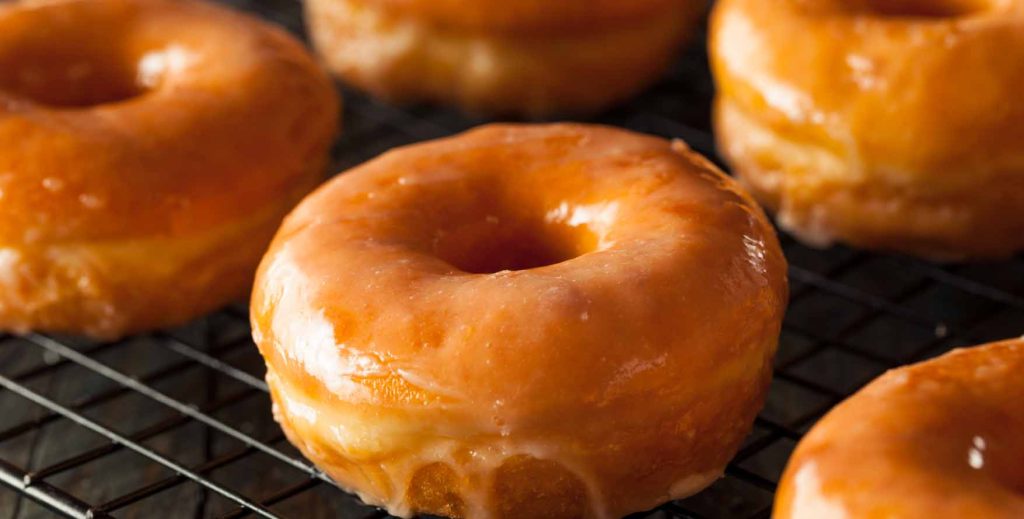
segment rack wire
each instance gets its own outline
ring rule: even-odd
[[[262,361],[250,340],[245,308],[235,305],[183,328],[103,344],[50,335],[0,336],[0,517],[30,518],[61,514],[72,517],[186,516],[235,518],[244,516],[382,518],[389,516],[342,491],[291,447],[271,417]],[[808,249],[783,235],[790,271],[792,294],[767,404],[724,477],[700,494],[634,517],[639,518],[767,518],[784,462],[804,432],[826,411],[885,369],[935,356],[955,347],[1024,334],[1024,258],[988,265],[941,266],[904,257],[872,254],[840,247],[824,250]],[[708,112],[713,91],[703,48],[698,44],[688,51],[664,80],[630,103],[593,120],[687,141],[697,151],[715,157]],[[345,131],[333,149],[334,171],[340,171],[395,146],[450,134],[484,122],[436,107],[397,108],[346,90]],[[302,37],[301,8],[296,0],[223,0],[277,22]]]

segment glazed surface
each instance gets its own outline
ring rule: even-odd
[[[726,0],[717,4],[712,16],[710,51],[719,93],[715,118],[720,149],[755,195],[777,213],[780,223],[813,245],[841,241],[865,247],[906,252],[942,259],[1008,256],[1024,247],[1024,217],[1018,209],[1024,202],[1024,102],[1019,93],[1024,77],[1024,2],[1017,0],[938,1]]]
[[[819,519],[854,518],[916,518],[953,517],[1016,518],[1024,516],[1024,381],[1024,340],[1014,340],[955,351],[930,361],[890,371],[834,409],[803,439],[790,461],[780,485],[773,517]]]
[[[235,271],[253,273],[261,248],[289,206],[318,181],[336,125],[337,99],[329,80],[295,39],[256,19],[198,2],[154,0],[56,0],[0,4],[0,250],[4,250],[6,285],[18,288],[0,293],[0,328],[22,331],[37,328],[113,337],[142,327],[175,324],[244,294],[250,278]],[[208,293],[191,289],[190,271],[210,269]],[[178,294],[177,302],[156,305],[150,300]],[[260,244],[251,247],[238,232],[241,228]],[[156,261],[150,273],[143,265]],[[224,242],[207,239],[218,234]]]
[[[594,112],[630,96],[657,77],[666,67],[692,29],[705,3],[699,0],[652,0],[648,2],[599,2],[590,9],[581,2],[513,2],[496,9],[491,2],[428,2],[340,0],[313,0],[305,4],[310,33],[317,50],[335,74],[351,84],[394,102],[438,102],[454,104],[471,112],[534,116],[553,113]],[[453,23],[439,23],[433,16],[437,15]],[[608,23],[595,22],[603,16]],[[594,23],[581,23],[594,17]]]
[[[786,295],[784,261],[773,231],[756,205],[728,178],[683,145],[610,128],[581,125],[497,125],[394,151],[335,178],[304,201],[287,219],[261,265],[252,304],[253,335],[266,361],[278,420],[300,450],[349,490],[402,516],[418,511],[469,517],[616,517],[696,492],[718,476],[748,430],[765,394]]]

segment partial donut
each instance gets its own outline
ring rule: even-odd
[[[294,445],[344,487],[400,516],[421,512],[457,517],[618,517],[697,492],[716,479],[747,433],[764,399],[786,299],[785,262],[771,226],[755,203],[720,171],[682,144],[606,127],[562,124],[486,126],[457,136],[395,150],[337,177],[302,202],[285,222],[259,268],[251,309],[254,338],[266,360],[276,416]]]
[[[345,81],[386,99],[399,102],[433,102],[454,104],[468,111],[507,115],[537,116],[554,113],[596,112],[632,95],[659,77],[693,28],[704,8],[704,0],[552,0],[311,0],[306,3],[307,21],[314,44],[331,69]]]
[[[0,329],[10,331],[46,330],[108,338],[182,323],[245,295],[261,255],[284,214],[321,179],[329,145],[337,127],[338,101],[330,80],[298,43],[282,31],[247,16],[189,0],[57,0],[0,3]]]
[[[712,15],[710,49],[718,91],[715,119],[720,150],[741,179],[776,214],[781,225],[808,243],[821,246],[836,241],[867,248],[909,253],[942,260],[1006,257],[1024,249],[1024,98],[1020,95],[1024,77],[1024,0],[726,0],[718,2]]]
[[[955,351],[941,357],[886,373],[830,412],[801,441],[787,467],[778,491],[773,517],[777,519],[887,518],[926,519],[945,517],[1004,519],[1024,518],[1024,338]]]

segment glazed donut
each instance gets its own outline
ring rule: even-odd
[[[595,112],[633,94],[659,77],[695,24],[704,7],[704,0],[501,0],[310,0],[305,3],[312,42],[332,70],[345,81],[386,99],[401,102],[437,102],[454,104],[472,112],[535,116],[556,113]]]
[[[1007,519],[1024,517],[1024,362],[1024,338],[955,351],[936,359],[890,371],[834,409],[802,440],[788,465],[778,491],[774,515],[776,519],[894,518],[925,519],[948,517]]]
[[[179,324],[245,295],[263,251],[284,215],[321,178],[336,125],[338,102],[329,78],[295,40],[277,29],[241,14],[188,0],[51,0],[0,3],[0,329],[10,331],[46,330],[110,338],[149,329]]]
[[[337,177],[303,201],[284,223],[258,270],[251,311],[254,337],[267,364],[276,417],[294,445],[344,487],[402,517],[419,512],[458,517],[616,517],[697,492],[718,477],[748,431],[765,395],[787,292],[784,260],[774,232],[759,208],[731,180],[683,145],[602,126],[562,125],[490,125],[457,136],[395,150]]]
[[[715,119],[720,151],[753,194],[775,212],[781,225],[814,246],[839,241],[862,247],[909,253],[942,260],[1003,257],[1024,249],[1024,148],[1021,144],[1024,127],[1024,0],[721,0],[712,13],[710,50],[718,91]]]

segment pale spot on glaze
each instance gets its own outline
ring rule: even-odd
[[[9,171],[0,172],[0,183],[8,184],[13,181],[15,176],[13,172]]]
[[[980,470],[985,466],[984,453],[987,447],[986,441],[981,436],[974,436],[972,440],[972,445],[968,450],[968,463],[973,469]]]
[[[793,485],[794,491],[791,507],[794,510],[799,510],[803,516],[819,519],[847,519],[849,516],[842,505],[830,499],[824,494],[817,467],[814,463],[806,463],[796,474]]]
[[[869,90],[884,87],[883,80],[878,76],[876,64],[871,58],[856,54],[851,54],[846,56],[846,63],[851,72],[851,76],[856,85],[862,90]]]
[[[64,181],[58,178],[54,177],[46,177],[42,179],[42,185],[47,191],[54,192],[58,192],[62,190],[65,185]]]
[[[5,285],[9,290],[13,288],[18,279],[18,270],[21,263],[21,256],[16,250],[8,248],[0,248],[0,285]]]
[[[85,207],[89,209],[99,209],[105,206],[106,204],[105,200],[95,195],[88,193],[81,193],[78,198],[79,202]]]
[[[609,384],[612,387],[626,383],[647,372],[665,366],[668,357],[667,353],[664,353],[652,359],[643,359],[633,358],[622,364],[616,372]]]
[[[148,53],[139,61],[137,77],[137,84],[147,88],[153,88],[166,79],[169,75],[181,73],[196,61],[195,55],[183,47],[173,45],[164,49]]]
[[[748,262],[757,273],[763,276],[767,276],[766,253],[766,246],[763,239],[747,235],[744,235],[743,240],[745,250]]]
[[[562,201],[558,206],[545,214],[545,220],[550,223],[556,223],[576,227],[585,226],[598,237],[598,249],[604,249],[611,247],[615,243],[607,237],[618,216],[619,206],[618,202],[604,202],[586,205],[571,205],[566,201]]]

